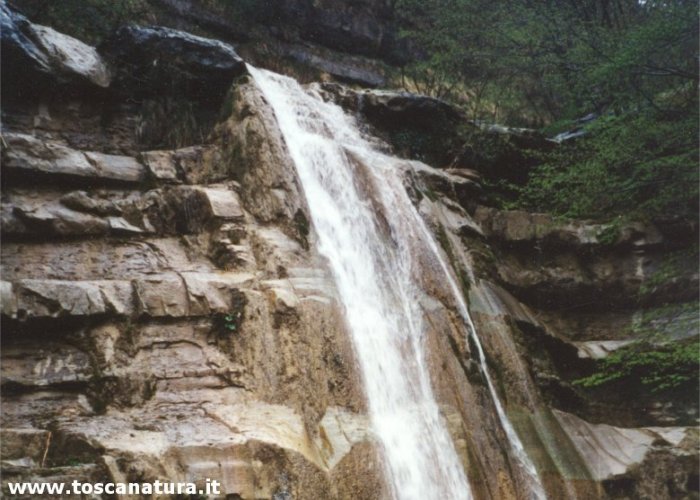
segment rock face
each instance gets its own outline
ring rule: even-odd
[[[230,45],[218,41],[195,36],[184,32],[162,27],[144,27],[131,25],[120,28],[99,46],[99,52],[117,68],[116,83],[120,90],[131,95],[155,95],[159,93],[171,91],[174,84],[182,85],[185,95],[203,100],[220,98],[228,89],[232,80],[245,72],[245,64]]]
[[[177,32],[170,47],[170,32],[154,28],[144,43],[111,58],[119,89],[108,109],[94,103],[94,94],[76,92],[68,103],[40,91],[3,109],[1,302],[2,306],[2,481],[220,481],[226,498],[369,499],[389,498],[379,451],[368,421],[360,374],[326,262],[316,252],[306,202],[271,108],[248,75],[239,76],[230,91],[226,113],[203,144],[150,150],[133,133],[139,110],[120,100],[130,86],[124,75],[171,49],[196,43],[210,68],[198,74],[197,61],[181,60],[187,78],[232,79],[243,66],[226,48]],[[607,355],[630,340],[625,330],[637,316],[663,299],[679,306],[697,300],[693,256],[679,257],[681,273],[662,284],[653,279],[668,252],[686,249],[698,228],[631,224],[611,228],[583,221],[563,224],[544,215],[500,211],[478,205],[481,175],[468,167],[438,170],[416,162],[397,160],[407,191],[435,235],[464,292],[501,401],[552,498],[694,498],[697,493],[697,406],[691,401],[583,393],[571,381],[590,372],[592,359]],[[442,273],[421,275],[426,293],[418,298],[427,318],[426,355],[439,408],[478,499],[524,499],[523,478],[514,462],[479,365],[473,339],[466,338]],[[456,117],[438,101],[411,96],[323,87],[312,90],[344,100],[374,127],[397,120],[443,125]],[[694,336],[698,328],[675,320],[695,315],[671,308],[660,314],[678,338]],[[352,25],[371,47],[379,39],[371,26]],[[632,301],[643,285],[649,289],[645,301]],[[324,20],[342,27],[343,17]],[[348,16],[372,6],[360,4]]]
[[[341,51],[377,56],[390,41],[391,33],[386,22],[391,13],[385,3],[373,0],[351,3],[334,0],[326,0],[322,2],[311,2],[306,0],[279,1],[277,3],[286,21],[298,27],[304,38]]]
[[[398,156],[422,161],[432,165],[447,167],[461,146],[462,141],[459,131],[461,127],[472,127],[459,109],[437,98],[403,92],[380,90],[355,90],[333,83],[324,83],[319,88],[324,98],[335,102],[356,115],[372,127],[372,133],[387,142]]]
[[[341,0],[314,2],[306,0],[276,0],[261,4],[252,3],[221,8],[217,10],[217,6],[189,0],[154,0],[160,8],[158,22],[186,30],[196,28],[210,32],[213,36],[232,41],[244,47],[246,58],[257,66],[279,70],[280,64],[300,77],[310,71],[316,74],[313,79],[323,74],[343,82],[359,84],[366,87],[378,87],[386,82],[386,63],[395,64],[407,60],[406,47],[397,38],[392,7],[385,2],[373,1],[350,2]]]
[[[171,150],[143,151],[132,135],[119,136],[119,154],[104,145],[114,144],[108,128],[101,134],[74,134],[59,125],[72,122],[61,104],[37,93],[35,99],[4,110],[3,152],[2,257],[2,480],[85,481],[220,480],[225,495],[241,498],[371,498],[382,494],[383,481],[354,362],[333,288],[321,259],[307,245],[308,230],[300,232],[304,203],[294,185],[284,143],[264,130],[275,123],[251,84],[242,82],[237,87],[232,117],[218,128],[210,144]],[[215,45],[209,58],[221,79],[241,69],[232,53]],[[79,102],[87,124],[99,122],[100,108]],[[36,109],[50,110],[51,121],[36,119]],[[174,43],[189,43],[198,38],[178,38]]]

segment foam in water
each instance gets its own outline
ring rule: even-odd
[[[354,120],[339,107],[305,90],[293,79],[262,70],[248,68],[274,111],[304,191],[317,237],[319,250],[328,260],[345,312],[364,382],[372,424],[383,451],[386,472],[394,498],[422,500],[471,499],[472,493],[462,465],[446,428],[431,387],[424,346],[424,322],[419,303],[422,293],[415,275],[421,271],[415,256],[427,250],[440,262],[469,328],[473,329],[466,305],[430,233],[407,195],[395,160],[377,151],[361,135]],[[517,457],[532,480],[534,497],[545,498],[534,469],[498,400],[490,378],[486,377],[500,419]],[[483,351],[475,336],[484,371],[485,367]]]

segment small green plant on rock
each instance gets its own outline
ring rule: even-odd
[[[623,222],[623,217],[618,217],[608,224],[605,225],[597,232],[596,237],[599,243],[605,246],[611,246],[617,242],[621,235],[621,226]]]
[[[224,337],[241,332],[241,327],[244,317],[245,306],[247,302],[245,295],[238,291],[233,291],[231,310],[227,312],[223,312],[215,313],[212,317],[212,329],[219,337]]]
[[[236,332],[238,329],[238,323],[241,317],[241,312],[232,313],[224,315],[224,322],[223,324],[225,329],[230,332]]]
[[[220,337],[226,337],[230,335],[239,333],[241,329],[242,315],[242,311],[233,311],[226,313],[217,313],[212,318],[213,331]]]

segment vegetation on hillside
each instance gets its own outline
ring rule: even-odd
[[[635,341],[615,351],[611,355],[595,361],[595,369],[590,375],[574,381],[576,385],[591,389],[610,385],[629,386],[657,393],[692,388],[697,394],[700,366],[700,337],[696,335],[698,328],[697,304],[693,302],[678,304],[669,304],[647,310],[633,323],[628,333]]]
[[[670,219],[698,220],[698,6],[696,1],[674,0],[397,0],[396,11],[404,39],[419,57],[402,68],[398,77],[405,88],[443,98],[460,106],[475,123],[504,123],[512,126],[533,127],[548,136],[576,129],[578,136],[551,148],[536,147],[520,156],[508,152],[509,143],[492,134],[462,133],[464,165],[480,168],[490,189],[491,201],[503,208],[521,208],[552,213],[559,216],[613,221],[608,239],[617,239],[616,227],[626,218],[664,222]],[[697,302],[680,305],[684,312],[671,311],[676,305],[647,310],[627,334],[636,341],[597,361],[592,372],[575,383],[592,391],[599,387],[658,392],[697,390],[700,350],[697,328]],[[676,273],[672,259],[641,286],[639,299],[672,282]]]
[[[585,135],[539,157],[526,182],[502,187],[508,205],[573,217],[611,218],[620,215],[654,218],[697,217],[698,179],[697,158],[698,124],[698,26],[697,3],[685,0],[656,1],[618,0],[550,0],[539,2],[515,0],[496,2],[485,0],[398,0],[396,9],[403,26],[403,35],[424,55],[402,69],[402,79],[407,87],[460,103],[473,119],[537,127],[550,134],[574,127],[576,118],[593,114],[594,118],[584,128]]]

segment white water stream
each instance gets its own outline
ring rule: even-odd
[[[404,500],[456,500],[472,498],[470,486],[439,409],[431,386],[424,345],[425,328],[420,303],[422,294],[417,277],[421,270],[417,256],[424,252],[432,253],[444,273],[466,323],[478,347],[478,355],[501,422],[517,459],[529,480],[533,498],[546,498],[534,467],[506,416],[487,371],[483,352],[461,293],[430,232],[406,193],[396,160],[376,150],[361,134],[354,120],[337,105],[325,102],[311,90],[304,90],[294,79],[249,67],[250,72],[273,109],[302,184],[321,253],[328,259],[345,312],[362,374],[374,431],[382,445],[386,472],[394,498]]]

